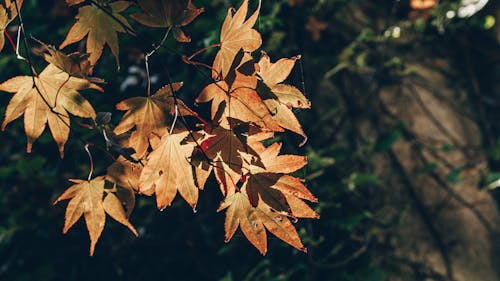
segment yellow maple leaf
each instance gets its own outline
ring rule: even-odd
[[[55,141],[58,145],[61,157],[64,155],[64,146],[68,138],[70,130],[70,124],[69,113],[82,118],[95,118],[95,111],[89,102],[78,93],[78,90],[88,89],[90,88],[102,91],[100,87],[84,79],[71,77],[60,69],[53,65],[49,64],[40,74],[38,77],[24,76],[18,76],[10,79],[0,84],[0,90],[11,93],[16,93],[9,102],[5,114],[5,118],[2,124],[2,131],[11,122],[24,114],[24,122],[25,132],[27,136],[27,151],[31,152],[33,143],[42,133],[48,123],[51,132]]]
[[[109,6],[103,8],[109,8],[109,13],[113,15],[113,18],[101,9],[90,5],[80,7],[76,17],[77,21],[72,27],[68,33],[66,38],[60,46],[61,49],[68,45],[79,41],[88,35],[86,46],[86,52],[90,54],[89,61],[93,66],[101,56],[103,51],[104,45],[107,44],[115,58],[119,67],[119,53],[118,32],[123,33],[132,29],[128,22],[120,13],[129,8],[130,2],[122,1],[116,1],[109,4]]]
[[[177,92],[181,87],[183,83],[172,83],[174,84],[164,86],[153,95],[148,97],[135,97],[124,100],[116,105],[117,109],[127,111],[120,122],[114,130],[115,134],[119,135],[131,130],[135,127],[135,131],[133,131],[129,139],[129,146],[135,149],[137,158],[142,158],[146,153],[149,146],[149,139],[153,133],[158,136],[162,136],[167,133],[172,123],[173,116],[175,116],[175,107],[177,101],[177,107],[178,113],[184,116],[195,114],[181,101],[174,98],[172,91]]]
[[[193,172],[193,167],[190,163],[189,160],[196,146],[195,142],[185,140],[189,134],[188,130],[180,133],[170,135],[168,134],[164,135],[159,143],[147,157],[147,162],[142,171],[140,178],[139,191],[147,195],[156,194],[157,205],[159,209],[163,209],[171,203],[178,192],[194,210],[198,199],[198,188],[196,185]]]
[[[236,56],[241,49],[245,52],[252,52],[258,49],[262,43],[262,39],[260,33],[256,30],[252,28],[254,26],[259,14],[261,4],[259,0],[259,5],[255,12],[247,19],[246,18],[248,10],[248,0],[245,0],[233,16],[233,9],[229,9],[221,30],[220,41],[220,49],[214,60],[213,67],[214,72],[213,74],[214,78],[220,77],[225,78],[230,70],[232,64]],[[243,62],[248,61],[249,57],[246,53]]]
[[[65,222],[62,233],[66,233],[83,215],[84,217],[91,241],[90,250],[90,255],[93,255],[96,244],[104,228],[106,213],[114,219],[127,227],[138,237],[138,233],[130,223],[120,201],[115,194],[110,192],[105,195],[105,177],[101,176],[90,180],[69,180],[75,183],[56,199],[55,204],[63,200],[71,199],[68,204],[65,217]]]

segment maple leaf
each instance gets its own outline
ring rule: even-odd
[[[105,177],[98,177],[91,180],[69,180],[74,184],[56,199],[55,204],[61,201],[70,199],[66,210],[65,221],[63,231],[64,235],[80,218],[83,214],[91,241],[90,250],[91,257],[94,252],[95,246],[104,228],[106,213],[114,219],[127,227],[138,237],[138,233],[130,223],[119,199],[112,193],[107,193],[103,201],[105,182]]]
[[[410,7],[415,10],[423,10],[430,9],[436,6],[437,4],[437,0],[410,0]]]
[[[131,16],[140,23],[146,26],[164,28],[172,28],[175,38],[180,42],[190,42],[190,37],[184,34],[184,33],[179,27],[188,25],[191,22],[200,14],[205,10],[202,8],[196,8],[191,2],[191,0],[171,1],[165,0],[161,1],[155,0],[139,0],[138,3],[144,13],[134,14]]]
[[[227,208],[225,222],[224,226],[225,230],[225,241],[228,242],[232,237],[239,226],[246,238],[258,249],[261,254],[267,253],[267,240],[266,229],[277,237],[299,250],[303,251],[307,251],[303,245],[293,225],[287,217],[281,214],[275,212],[267,205],[262,201],[255,207],[251,205],[249,198],[245,194],[244,186],[241,191],[235,193],[229,197],[225,198],[218,210],[218,212]]]
[[[129,146],[135,149],[137,158],[142,158],[147,152],[149,145],[149,141],[151,134],[162,136],[168,132],[177,106],[178,114],[184,116],[196,114],[191,110],[181,101],[175,98],[172,91],[177,92],[181,87],[183,83],[172,83],[174,84],[164,86],[153,95],[148,97],[136,97],[130,98],[119,103],[115,106],[119,110],[125,110],[127,111],[118,125],[114,128],[114,133],[118,135],[130,131],[135,127],[135,131],[131,135],[129,139]]]
[[[289,59],[281,59],[274,63],[271,63],[269,56],[263,52],[260,61],[258,62],[259,66],[258,74],[267,88],[260,87],[259,92],[264,100],[264,102],[273,114],[273,119],[282,127],[298,134],[304,137],[304,142],[308,139],[291,108],[310,108],[310,101],[295,87],[281,83],[290,75],[297,59],[300,59],[300,55]]]
[[[139,178],[142,171],[142,167],[140,164],[131,162],[126,160],[124,156],[120,156],[112,165],[107,168],[107,172],[106,179],[111,182],[123,187],[127,187],[133,190],[138,190]]]
[[[168,134],[164,135],[151,153],[147,156],[147,162],[142,171],[140,178],[139,191],[144,194],[149,195],[155,193],[158,208],[163,209],[171,203],[178,192],[194,210],[198,199],[198,188],[195,182],[193,172],[193,167],[189,160],[196,146],[194,141],[185,140],[189,134],[188,130],[180,133],[170,135]]]
[[[257,206],[260,200],[262,200],[275,211],[289,215],[294,216],[293,210],[288,203],[288,198],[284,195],[287,193],[296,197],[317,203],[317,200],[310,191],[306,188],[301,180],[285,174],[294,172],[308,164],[305,156],[289,155],[278,155],[281,148],[281,144],[275,143],[260,152],[259,157],[259,163],[254,163],[245,166],[245,170],[249,171],[245,185],[250,201],[253,206]]]
[[[135,206],[135,194],[138,190],[139,178],[143,167],[139,164],[128,161],[121,155],[112,165],[107,168],[106,180],[115,184],[116,185],[116,195],[119,199],[124,205],[126,209],[127,213],[127,217],[129,217]]]
[[[104,80],[94,77],[89,77],[88,74],[91,73],[92,66],[89,60],[90,54],[77,52],[66,54],[61,51],[56,49],[54,46],[48,45],[38,39],[32,38],[36,41],[41,45],[41,50],[33,51],[37,54],[43,57],[48,63],[53,65],[57,67],[70,75],[70,76],[85,79],[95,83],[104,83]]]
[[[328,26],[328,23],[323,21],[318,21],[314,16],[310,16],[309,19],[308,23],[306,24],[306,28],[311,34],[313,41],[319,41],[321,37],[321,31],[325,30]]]
[[[47,52],[44,56],[44,58],[47,62],[56,66],[65,72],[74,77],[83,78],[88,79],[87,75],[91,70],[92,67],[88,59],[91,54],[77,52],[69,54],[64,53],[55,49],[47,48]]]
[[[109,8],[109,13],[113,15],[112,17],[98,7],[88,5],[80,7],[76,16],[77,22],[72,26],[65,39],[59,48],[62,49],[68,45],[79,41],[88,35],[86,46],[86,51],[90,54],[89,61],[93,66],[101,56],[105,44],[107,44],[115,58],[119,67],[119,54],[118,32],[123,33],[132,29],[126,19],[120,13],[129,8],[130,2],[124,1],[116,1],[103,8]],[[118,22],[119,21],[128,28],[127,29]]]
[[[7,26],[17,15],[17,10],[15,4],[10,0],[7,0],[0,2],[0,51],[3,49],[5,40],[4,35],[5,30]],[[22,5],[23,1],[24,0],[16,0],[19,8],[20,9]]]
[[[241,49],[245,52],[252,52],[258,49],[262,43],[261,34],[251,27],[254,26],[260,11],[261,1],[259,0],[259,5],[255,12],[246,20],[248,9],[248,0],[244,0],[240,7],[233,16],[233,9],[229,9],[221,30],[220,41],[220,49],[214,60],[213,67],[214,72],[213,74],[214,78],[220,77],[225,78],[229,72],[234,59]],[[248,61],[248,54],[247,57],[244,61]]]
[[[90,103],[78,93],[78,90],[88,89],[90,88],[102,91],[100,87],[84,79],[72,77],[55,66],[49,64],[38,77],[24,76],[15,77],[0,84],[0,90],[11,93],[16,93],[9,102],[5,114],[5,118],[2,124],[2,131],[11,122],[19,117],[24,113],[24,124],[27,137],[27,151],[31,152],[33,143],[42,133],[48,123],[51,132],[55,141],[58,145],[61,157],[64,155],[64,146],[68,138],[70,129],[70,124],[69,113],[82,118],[95,118],[96,114]]]
[[[236,185],[243,174],[241,170],[243,163],[243,159],[242,154],[257,155],[257,153],[244,143],[246,143],[245,136],[238,134],[240,124],[231,130],[220,127],[214,127],[207,131],[205,139],[201,142],[200,147],[203,152],[211,161],[215,169],[215,174],[221,190],[224,196],[231,194],[236,190]]]
[[[237,70],[234,70],[234,77],[231,75],[224,80],[213,83],[205,87],[196,99],[196,103],[204,103],[212,101],[211,108],[211,116],[212,120],[220,121],[219,125],[226,128],[230,128],[230,124],[229,119],[234,119],[245,122],[252,122],[262,128],[266,128],[273,131],[283,131],[282,127],[273,119],[271,113],[259,95],[256,91],[257,85],[257,78],[254,74],[248,75],[244,74]]]
[[[70,6],[76,5],[85,1],[86,0],[65,0],[66,3]]]

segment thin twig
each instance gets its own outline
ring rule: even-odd
[[[164,36],[158,45],[157,44],[155,47],[153,43],[154,48],[153,50],[145,54],[144,59],[145,59],[145,63],[147,80],[147,96],[149,97],[151,94],[151,83],[149,65],[149,57],[156,53],[157,50],[163,45],[167,38],[171,30],[171,27],[169,27],[166,32]]]
[[[179,115],[178,105],[175,105],[175,109],[173,110],[175,110],[174,117],[169,133],[170,135],[172,134]]]
[[[5,36],[8,40],[11,46],[13,51],[15,52],[17,51],[16,46],[12,38],[8,32],[6,31],[8,30],[4,30],[4,34]]]
[[[84,147],[89,157],[90,165],[89,173],[88,177],[88,181],[90,181],[91,180],[94,167],[92,155],[89,149],[89,145],[87,142]]]

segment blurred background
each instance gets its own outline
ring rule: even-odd
[[[262,257],[239,232],[229,243],[224,243],[224,214],[215,212],[221,199],[215,180],[211,179],[201,194],[196,214],[180,199],[163,212],[157,211],[153,198],[139,197],[131,221],[141,234],[137,239],[124,227],[109,219],[92,258],[88,256],[89,239],[82,219],[66,235],[62,235],[65,205],[51,206],[56,197],[70,185],[67,179],[87,177],[88,156],[73,134],[66,146],[66,158],[59,159],[56,146],[47,130],[35,144],[32,154],[25,153],[26,142],[21,119],[13,122],[0,135],[0,280],[213,280],[222,281],[245,280],[334,280],[343,281],[424,280],[491,281],[500,280],[499,202],[500,168],[500,2],[492,0],[383,0],[379,1],[347,0],[265,0],[256,27],[263,36],[263,48],[274,61],[282,57],[301,56],[287,82],[301,89],[312,102],[312,109],[296,112],[310,140],[299,149],[300,136],[289,134],[280,135],[287,152],[308,155],[309,165],[299,173],[320,202],[312,206],[321,216],[321,220],[301,220],[295,225],[309,251],[306,255],[270,236],[268,254]],[[168,82],[167,73],[176,81],[184,81],[181,96],[189,104],[209,82],[205,70],[183,64],[180,57],[218,42],[220,28],[228,7],[241,5],[239,0],[192,0],[195,6],[205,8],[205,12],[183,30],[193,38],[190,44],[180,44],[170,38],[150,62],[154,91]],[[138,36],[120,35],[120,72],[108,48],[93,74],[108,81],[104,93],[83,92],[98,111],[113,112],[112,124],[117,124],[122,114],[114,110],[114,105],[125,98],[145,94],[145,73],[141,55],[162,39],[163,30],[144,28],[129,18]],[[23,13],[27,33],[48,44],[59,45],[73,23],[77,8],[68,8],[62,0],[24,0]],[[0,56],[0,81],[29,72],[27,66],[16,58],[12,49],[7,43]],[[105,145],[101,137],[78,125],[87,121],[74,119],[74,130],[81,138]],[[110,161],[96,153],[96,174],[103,174]],[[198,60],[211,64],[216,48],[199,55]],[[2,117],[11,95],[0,93],[0,113]],[[17,20],[6,29],[12,37],[16,38]],[[37,70],[43,69],[44,61],[36,57]],[[84,45],[75,44],[64,50],[80,50]],[[136,13],[139,8],[131,7],[124,14]],[[250,1],[255,9],[258,1]]]

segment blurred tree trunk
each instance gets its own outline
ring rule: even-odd
[[[482,151],[482,134],[476,122],[475,113],[470,107],[473,101],[454,79],[446,62],[439,59],[430,59],[423,62],[410,63],[408,67],[415,70],[415,75],[403,79],[401,85],[383,87],[379,94],[383,116],[380,126],[402,122],[404,139],[394,144],[388,154],[390,159],[386,162],[391,164],[393,168],[392,178],[385,179],[392,184],[388,186],[386,207],[380,212],[387,212],[389,208],[401,211],[401,202],[411,202],[411,208],[402,216],[401,225],[387,233],[391,238],[390,244],[393,248],[393,255],[400,263],[399,272],[393,271],[390,275],[390,280],[440,280],[469,281],[500,280],[500,255],[498,229],[500,218],[496,203],[488,191],[480,189],[480,179],[488,169],[485,155]],[[387,167],[380,166],[378,173],[382,175]],[[393,176],[399,174],[399,180]]]

